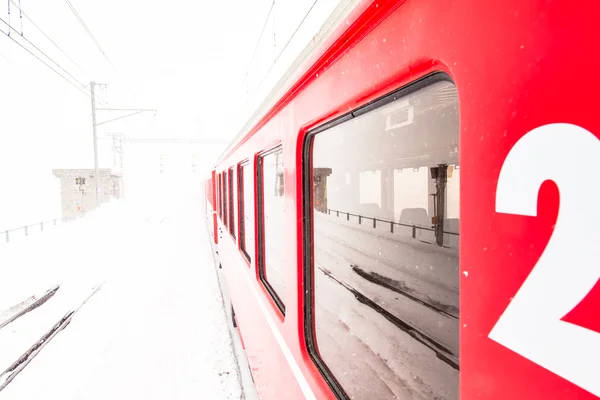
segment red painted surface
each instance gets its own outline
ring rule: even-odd
[[[600,333],[600,318],[590,318],[590,316],[596,315],[600,309],[600,281],[597,281],[591,292],[583,299],[579,305],[569,312],[562,320],[594,331]]]
[[[588,76],[600,57],[596,49],[600,31],[600,2],[536,1],[465,0],[443,1],[410,0],[406,1],[379,1],[362,4],[299,72],[297,81],[280,99],[218,163],[215,171],[220,172],[247,158],[255,162],[255,156],[280,141],[284,148],[286,225],[284,254],[287,271],[286,315],[284,320],[258,279],[255,261],[248,267],[232,238],[223,234],[219,251],[257,388],[262,399],[302,398],[300,387],[257,302],[264,302],[268,317],[280,333],[316,398],[334,398],[306,351],[303,328],[302,238],[301,154],[305,131],[435,71],[447,72],[455,82],[459,95],[461,155],[461,234],[460,261],[461,277],[461,353],[461,399],[595,399],[594,395],[492,340],[487,336],[544,251],[553,231],[560,204],[559,191],[554,183],[546,182],[539,191],[537,217],[528,217],[495,213],[495,199],[499,172],[510,149],[527,132],[546,123],[566,122],[578,125],[599,136],[600,122],[596,109],[600,81]],[[598,331],[599,294],[597,286],[563,320]]]

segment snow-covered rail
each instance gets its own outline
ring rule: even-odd
[[[0,312],[0,330],[4,327],[27,313],[42,305],[52,297],[59,289],[61,285],[54,285],[54,286],[41,295],[34,295],[15,305],[4,311]]]
[[[55,336],[68,326],[74,316],[87,302],[92,296],[100,290],[104,283],[104,281],[90,290],[82,300],[65,312],[55,324],[38,339],[6,369],[0,375],[0,392],[4,389],[40,352]],[[40,306],[50,299],[60,287],[57,285],[36,301],[30,303],[30,299],[35,298],[35,295],[21,303],[30,305],[23,307],[17,307],[20,311],[12,314],[12,319],[1,326],[4,326],[30,311]]]

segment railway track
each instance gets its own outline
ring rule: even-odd
[[[42,305],[56,294],[60,287],[60,285],[55,285],[44,293],[40,295],[34,295],[0,313],[0,329],[21,317],[31,311],[32,311]]]
[[[43,333],[31,343],[30,347],[17,357],[6,367],[0,364],[0,392],[23,371],[42,350],[47,345],[63,330],[67,327],[76,313],[88,302],[90,298],[100,290],[104,284],[103,282],[94,286],[88,291],[71,307],[66,309],[48,330],[42,331]],[[0,314],[0,331],[10,324],[18,321],[29,314],[30,312],[39,308],[39,313],[44,311],[43,305],[53,298],[60,289],[60,285],[55,285],[39,296],[32,296],[17,304]]]

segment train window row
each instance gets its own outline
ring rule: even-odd
[[[283,251],[284,225],[284,198],[283,152],[281,145],[273,149],[259,155],[257,165],[256,176],[258,181],[256,196],[258,206],[258,243],[259,249],[257,261],[259,276],[265,287],[282,313],[286,313],[283,300],[285,289]],[[241,252],[250,263],[254,257],[254,224],[252,212],[254,208],[252,192],[252,177],[248,161],[238,165],[238,212],[240,248]],[[219,174],[219,195],[221,199],[220,206],[222,210],[219,214],[224,225],[228,228],[232,238],[236,240],[235,231],[236,220],[234,212],[234,167]],[[264,239],[269,236],[269,240]]]
[[[423,398],[457,399],[459,391],[459,253],[459,187],[460,183],[458,97],[454,84],[438,76],[428,78],[340,119],[340,123],[309,133],[304,150],[304,233],[305,325],[308,349],[312,359],[339,398],[379,398],[384,399]],[[258,232],[256,261],[260,279],[281,311],[285,313],[284,295],[286,291],[284,256],[284,176],[282,147],[258,155],[255,172],[249,162],[240,163],[237,169],[239,237],[240,250],[248,261],[254,259],[254,228]],[[217,182],[221,199],[219,214],[234,236],[233,168],[221,174]],[[254,198],[258,221],[254,221]],[[227,215],[227,196],[229,200],[229,221]]]

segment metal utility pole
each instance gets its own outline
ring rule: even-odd
[[[95,99],[95,85],[101,85],[91,80],[90,85],[91,90],[92,110],[93,134],[94,150],[94,158],[95,178],[96,206],[100,207],[99,190],[99,186],[100,178],[98,164],[98,147],[97,126],[105,124],[132,116],[144,112],[152,112],[156,113],[157,109],[139,109],[117,108],[96,108]],[[96,111],[131,111],[131,113],[97,123],[96,120]],[[123,141],[121,136],[120,141],[120,150],[121,156],[120,160],[121,170],[123,167],[123,153],[122,145]],[[113,157],[113,167],[115,162]]]
[[[92,80],[90,84],[91,92],[92,111],[93,133],[94,157],[95,181],[95,190],[96,206],[98,207],[100,206],[99,195],[99,182],[100,178],[99,174],[98,161],[97,135],[96,130],[96,117],[95,94],[95,87],[96,83]]]

